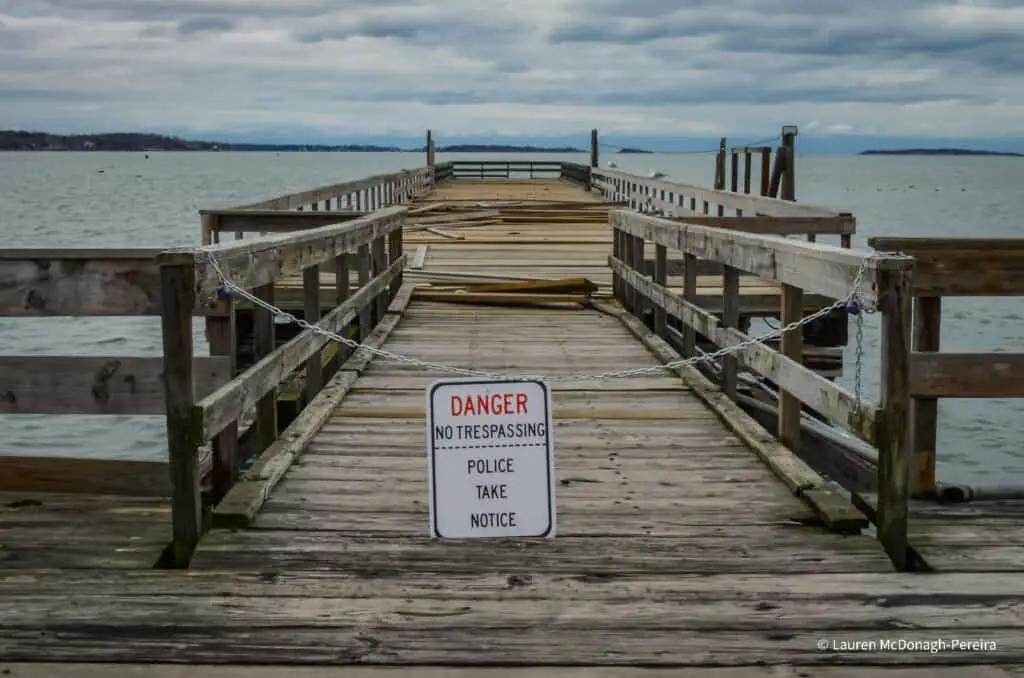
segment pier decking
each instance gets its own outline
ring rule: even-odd
[[[711,191],[562,163],[555,179],[453,178],[476,170],[445,166],[347,184],[206,215],[203,226],[210,242],[236,230],[250,235],[201,249],[130,259],[142,274],[100,287],[107,298],[138,299],[127,292],[158,289],[167,352],[163,380],[171,450],[168,464],[145,464],[117,482],[119,461],[63,467],[82,484],[69,488],[53,463],[11,460],[0,498],[0,666],[6,678],[175,675],[169,664],[190,664],[198,676],[330,675],[519,676],[807,676],[918,675],[908,665],[928,663],[927,674],[1020,675],[1024,672],[1024,580],[1013,560],[1021,546],[1018,520],[999,523],[1000,553],[930,563],[927,541],[915,544],[906,424],[909,346],[888,345],[889,392],[877,406],[845,392],[805,362],[801,347],[784,336],[778,353],[765,345],[726,357],[710,372],[688,365],[602,379],[593,375],[665,365],[689,351],[743,342],[742,317],[776,314],[789,323],[845,296],[860,269],[863,301],[877,301],[891,337],[910,327],[900,297],[908,258],[776,238],[772,232],[848,234],[849,216],[778,200]],[[440,366],[549,377],[552,383],[559,533],[555,539],[443,540],[428,538],[424,392],[433,380],[452,374]],[[878,445],[878,494],[849,498],[800,458],[800,400]],[[403,361],[340,345],[308,330],[274,337],[273,315],[235,294],[218,293],[219,273],[257,297]],[[738,402],[743,368],[766,375],[785,389],[777,436],[761,427]],[[0,303],[17,310],[27,290],[54,301],[53,284],[23,272],[41,268],[8,252],[0,261],[20,261],[19,287]],[[189,324],[193,313],[207,316],[213,358],[194,361]],[[708,216],[716,200],[752,220],[750,232]],[[229,374],[202,388],[194,369],[229,362]],[[277,398],[299,393],[295,418],[280,421]],[[81,368],[77,408],[98,407]],[[643,205],[656,201],[660,217],[629,209],[645,181]],[[275,240],[252,236],[261,228],[290,234]],[[921,644],[910,652],[885,646],[888,640]]]

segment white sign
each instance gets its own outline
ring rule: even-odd
[[[456,539],[494,537],[554,537],[556,521],[551,402],[550,389],[544,381],[531,379],[497,380],[459,378],[435,381],[427,390],[428,480],[431,536]]]

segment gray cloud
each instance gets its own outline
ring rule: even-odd
[[[413,132],[429,126],[469,133],[498,128],[512,133],[565,133],[598,125],[624,131],[691,133],[774,130],[781,121],[807,121],[812,127],[870,133],[931,133],[957,135],[978,129],[1024,135],[1024,97],[1017,76],[1023,66],[1024,2],[997,0],[860,0],[856,3],[797,0],[697,0],[676,4],[653,0],[230,0],[0,0],[0,120],[22,127],[78,120],[83,128],[137,125],[204,131],[298,127],[353,134]]]

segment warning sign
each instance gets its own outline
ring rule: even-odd
[[[427,390],[427,406],[430,530],[433,537],[465,539],[491,537],[555,537],[555,503],[551,399],[549,386],[541,380],[492,380],[459,378],[434,382]]]

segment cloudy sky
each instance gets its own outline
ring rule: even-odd
[[[584,145],[589,128],[598,127],[606,139],[692,138],[751,140],[776,133],[782,123],[799,123],[802,137],[845,140],[873,137],[961,140],[980,137],[1017,147],[1024,138],[1024,0],[0,0],[0,126],[66,132],[142,130],[185,134],[192,137],[310,141],[420,137],[423,129],[433,127],[440,141],[499,135],[570,138]]]

